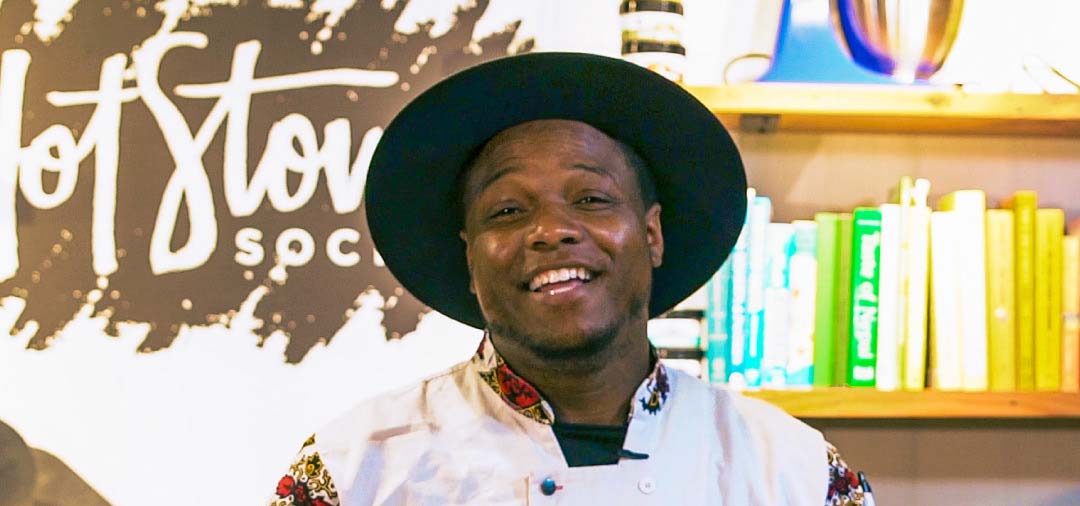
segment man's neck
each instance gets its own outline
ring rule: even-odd
[[[536,387],[551,406],[557,422],[602,425],[621,425],[626,423],[633,394],[650,372],[651,355],[645,329],[640,332],[622,333],[590,359],[577,361],[540,356],[508,339],[492,334],[492,339],[499,353],[515,373]]]

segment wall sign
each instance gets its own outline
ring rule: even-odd
[[[170,346],[183,326],[251,324],[262,339],[279,330],[289,337],[285,360],[298,363],[312,347],[331,338],[348,319],[361,293],[376,288],[386,300],[384,325],[390,338],[411,331],[424,308],[403,290],[380,263],[368,237],[361,203],[368,162],[384,126],[409,99],[451,72],[509,52],[517,26],[477,42],[472,33],[488,2],[480,1],[457,12],[452,24],[429,22],[409,31],[397,26],[411,3],[401,1],[187,0],[95,2],[6,2],[0,8],[0,294],[7,309],[22,310],[13,328],[24,333],[31,348],[48,349],[52,337],[79,312],[108,317],[110,334],[123,322],[148,322],[151,327],[137,351],[150,353]]]

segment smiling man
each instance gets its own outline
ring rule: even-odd
[[[771,406],[663,367],[646,337],[647,319],[662,314],[702,285],[722,263],[738,236],[746,210],[744,169],[732,140],[713,115],[681,88],[649,71],[623,61],[585,54],[543,53],[506,58],[466,70],[432,87],[407,106],[389,125],[372,159],[365,205],[372,236],[388,267],[413,294],[436,310],[487,332],[474,358],[441,374],[361,404],[307,441],[296,462],[279,482],[272,505],[467,504],[634,504],[864,505],[863,485],[818,432]]]

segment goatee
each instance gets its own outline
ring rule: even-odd
[[[488,329],[492,334],[511,341],[528,350],[535,356],[551,360],[555,369],[578,370],[587,367],[595,367],[615,359],[614,355],[619,353],[619,346],[614,346],[620,332],[634,320],[643,319],[647,321],[646,307],[648,303],[645,298],[636,298],[631,301],[629,309],[621,318],[614,320],[599,328],[586,330],[579,336],[569,340],[565,335],[544,335],[528,334],[515,327],[499,321],[488,321]],[[565,344],[569,341],[574,344]]]

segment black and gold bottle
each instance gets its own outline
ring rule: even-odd
[[[621,51],[623,58],[655,71],[675,81],[681,81],[686,64],[686,51],[683,45],[683,31],[684,25],[683,6],[680,0],[624,0],[620,6],[620,17],[622,29],[622,44]]]

